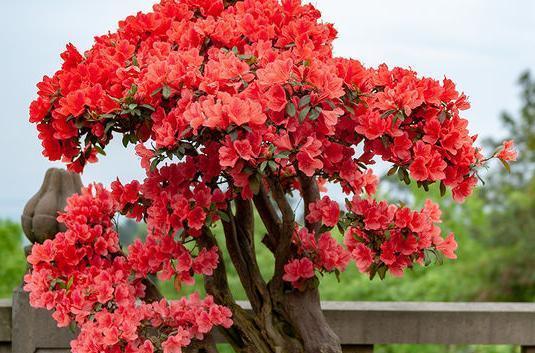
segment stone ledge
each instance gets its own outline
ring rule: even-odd
[[[407,343],[418,344],[507,344],[527,346],[535,346],[535,304],[525,303],[451,303],[429,302],[323,302],[322,306],[328,320],[344,345],[361,345]],[[65,349],[73,335],[69,330],[57,328],[49,313],[42,310],[31,309],[24,305],[26,295],[16,290],[17,308],[12,314],[12,300],[0,300],[0,342],[8,343],[13,339],[32,343],[36,349]],[[21,319],[12,326],[12,315]],[[250,310],[248,302],[239,302],[243,307]],[[216,333],[216,339],[222,343],[222,336]]]

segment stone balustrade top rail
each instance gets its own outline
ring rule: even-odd
[[[488,345],[503,344],[518,345],[523,347],[523,352],[535,353],[535,304],[527,303],[454,303],[432,302],[323,302],[322,306],[329,322],[342,341],[345,352],[373,352],[373,344],[484,344]],[[0,300],[0,353],[17,353],[56,352],[67,351],[73,335],[69,330],[57,328],[47,312],[30,308],[24,304],[27,300],[26,294],[18,290],[12,300]],[[241,301],[240,305],[247,309],[249,304]],[[216,340],[221,341],[221,337],[216,334]]]

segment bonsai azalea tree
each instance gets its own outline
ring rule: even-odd
[[[95,38],[95,45],[83,54],[68,44],[60,71],[38,83],[38,97],[30,106],[30,121],[37,126],[46,158],[65,161],[71,171],[81,172],[86,164],[94,162],[113,138],[122,138],[123,145],[133,144],[147,175],[144,181],[114,182],[109,189],[95,183],[69,199],[64,212],[57,217],[68,229],[34,247],[28,259],[32,267],[25,279],[32,306],[51,309],[59,326],[76,325],[80,333],[71,346],[74,353],[121,352],[138,353],[199,351],[216,352],[209,333],[218,326],[236,351],[242,353],[341,353],[339,339],[327,324],[319,305],[318,280],[325,274],[337,275],[352,265],[371,277],[401,276],[404,270],[440,257],[455,258],[456,243],[452,234],[443,236],[439,227],[441,211],[431,200],[420,211],[374,199],[379,180],[370,168],[378,158],[392,165],[389,174],[397,174],[407,185],[412,180],[425,189],[437,182],[443,194],[450,190],[454,200],[462,203],[478,182],[478,170],[488,159],[483,158],[459,113],[470,107],[465,95],[458,92],[452,81],[418,77],[414,71],[400,68],[366,68],[356,60],[334,57],[331,49],[336,30],[320,20],[319,10],[298,0],[163,0],[149,13],[139,13],[120,22],[118,31]],[[165,300],[150,279],[152,274],[181,286],[203,279],[207,297],[195,295],[175,301]],[[147,223],[149,234],[144,242],[138,241],[122,250],[113,219],[118,213]],[[221,251],[227,251],[251,305],[250,313],[237,305],[229,285]],[[274,257],[273,277],[264,278],[258,265],[255,218],[266,226],[260,242]],[[347,196],[343,207],[324,193],[326,183],[338,184]],[[516,157],[509,142],[493,155],[506,163]],[[216,236],[212,228],[221,226],[225,235]],[[303,198],[297,205],[291,203],[290,196]]]

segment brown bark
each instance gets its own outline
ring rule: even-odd
[[[212,276],[205,276],[205,288],[208,294],[212,295],[217,303],[229,307],[233,315],[232,319],[234,323],[232,327],[223,331],[227,340],[238,353],[276,353],[271,347],[275,344],[265,335],[265,331],[257,323],[254,316],[248,313],[236,303],[228,284],[226,268],[221,251],[219,251],[219,256],[221,260],[218,266],[215,270]],[[209,229],[205,228],[200,239],[201,246],[209,248],[218,245],[217,241]]]
[[[224,331],[225,337],[238,353],[342,353],[339,340],[327,323],[320,307],[319,293],[313,282],[302,292],[292,288],[282,280],[285,265],[295,250],[292,243],[295,215],[280,184],[273,180],[269,182],[271,196],[263,187],[254,200],[254,204],[268,232],[263,241],[275,256],[274,277],[267,284],[263,279],[257,262],[254,241],[254,216],[253,203],[249,201],[237,200],[235,204],[236,214],[232,212],[229,204],[227,213],[229,220],[223,223],[226,243],[228,252],[252,307],[252,315],[236,304],[228,284],[225,265],[222,260],[213,275],[205,277],[205,288],[215,299],[217,303],[227,306],[232,310],[234,325],[229,329]],[[320,197],[315,179],[301,179],[306,206]],[[207,227],[200,245],[204,247],[217,246],[217,241]]]
[[[218,349],[217,348],[212,336],[208,335],[203,341],[194,340],[189,346],[184,349],[184,353],[219,353]]]
[[[320,195],[318,186],[316,181],[314,177],[309,177],[305,175],[300,171],[298,176],[301,186],[301,194],[303,198],[304,203],[305,223],[306,227],[311,231],[315,231],[317,237],[319,234],[320,224],[318,223],[313,224],[306,220],[306,216],[308,215],[309,211],[309,206],[313,203],[320,199]]]
[[[338,337],[329,326],[321,309],[320,302],[319,291],[315,287],[302,292],[295,290],[285,294],[283,305],[288,317],[289,321],[298,334],[303,345],[303,353],[314,353],[318,352],[325,353],[341,353],[341,345]]]
[[[255,207],[266,228],[267,233],[262,240],[263,244],[273,253],[275,253],[279,235],[281,234],[281,228],[282,226],[281,221],[264,186],[262,185],[259,190],[259,193],[253,197]]]
[[[223,0],[223,5],[224,3],[225,8],[233,5],[237,2],[243,0]]]

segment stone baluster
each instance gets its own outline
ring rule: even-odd
[[[43,183],[39,190],[27,203],[23,211],[21,218],[22,229],[31,244],[42,243],[48,239],[53,239],[58,232],[65,231],[65,226],[57,221],[58,212],[62,211],[66,205],[66,201],[71,195],[81,192],[82,184],[80,175],[56,168],[51,168],[46,172]],[[66,329],[59,329],[48,311],[32,308],[29,304],[28,294],[19,287],[14,291],[12,309],[12,324],[11,345],[12,353],[69,353],[69,343],[74,337],[74,333]],[[25,249],[27,255],[31,250],[31,245]]]

